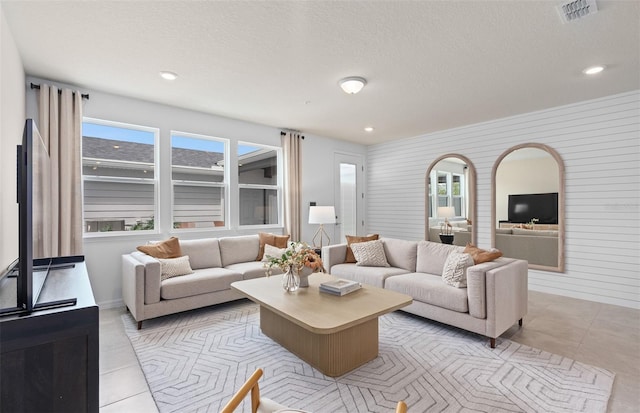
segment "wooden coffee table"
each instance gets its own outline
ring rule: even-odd
[[[235,282],[231,284],[232,288],[260,305],[260,326],[263,333],[326,375],[333,377],[342,375],[376,358],[378,354],[378,317],[411,304],[412,300],[410,296],[387,290],[365,285],[359,290],[343,296],[337,296],[319,292],[319,283],[337,278],[327,274],[315,273],[309,277],[309,287],[300,289],[292,293],[285,292],[281,285],[281,275]]]

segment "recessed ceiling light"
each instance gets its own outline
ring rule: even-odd
[[[175,73],[168,71],[161,71],[160,74],[161,77],[166,80],[173,80],[177,79],[178,75]]]
[[[602,72],[605,68],[605,66],[599,65],[597,66],[595,66],[589,67],[583,70],[583,73],[589,75],[593,75]]]
[[[114,145],[113,147],[114,149],[118,149],[121,147],[118,145]]]
[[[359,77],[354,76],[352,77],[348,77],[341,79],[338,83],[345,93],[350,94],[355,94],[361,91],[362,89],[367,83],[366,79]]]
[[[369,126],[370,127],[366,127],[363,129],[367,132],[371,132],[375,129],[374,128]]]

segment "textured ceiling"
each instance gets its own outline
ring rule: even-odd
[[[640,89],[640,1],[598,1],[599,13],[563,25],[552,1],[368,1],[364,2],[294,1],[2,1],[3,11],[22,57],[27,74],[93,89],[303,132],[368,144],[388,141],[636,89]],[[369,84],[357,95],[345,95],[337,85],[339,78],[356,75],[365,77]],[[607,64],[607,71],[589,78],[580,71],[593,64]],[[179,73],[177,81],[166,82],[157,75],[162,69]],[[363,132],[364,126],[374,126],[374,133]]]

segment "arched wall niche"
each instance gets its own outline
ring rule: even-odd
[[[525,143],[509,148],[498,157],[492,169],[492,221],[491,230],[492,246],[502,251],[504,256],[529,260],[529,268],[557,272],[564,272],[565,206],[565,174],[564,163],[557,151],[547,145],[536,143]],[[554,205],[547,203],[557,191],[557,204],[557,220],[555,224],[544,205]],[[517,211],[530,211],[533,205],[543,206],[529,213],[530,217],[525,218]],[[509,195],[519,196],[514,198],[509,202]],[[535,214],[541,214],[542,222]]]
[[[433,189],[438,185],[434,181],[434,187],[430,186],[430,178],[432,172],[456,175],[461,174],[464,178],[464,203],[462,215],[451,219],[454,225],[454,244],[464,246],[469,242],[476,245],[477,227],[476,216],[477,212],[476,199],[476,170],[472,162],[466,157],[459,154],[451,153],[440,156],[431,163],[425,175],[425,240],[436,242],[441,242],[438,236],[441,220],[437,215],[436,200],[434,204]],[[470,224],[465,221],[470,220]]]

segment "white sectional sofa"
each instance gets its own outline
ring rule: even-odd
[[[179,312],[244,298],[230,288],[230,284],[236,281],[266,276],[262,261],[256,261],[259,251],[260,243],[258,235],[241,236],[178,241],[183,255],[189,256],[189,263],[194,273],[166,279],[161,282],[161,265],[159,260],[140,251],[136,251],[122,256],[122,275],[124,303],[135,319],[139,330],[144,320]],[[274,267],[273,273],[282,273]]]
[[[401,310],[489,337],[491,347],[495,348],[495,339],[516,323],[522,324],[522,318],[527,314],[528,290],[528,261],[506,258],[499,258],[495,260],[471,266],[466,270],[467,288],[457,288],[445,283],[442,278],[443,268],[448,255],[453,251],[463,252],[464,247],[449,245],[427,241],[411,241],[389,238],[381,238],[389,267],[373,267],[359,266],[354,263],[344,263],[348,244],[342,244],[327,246],[322,249],[322,256],[325,267],[332,275],[407,294],[413,297],[413,303]]]
[[[413,297],[413,303],[401,310],[490,337],[491,347],[495,347],[495,339],[518,321],[522,325],[522,319],[527,312],[528,288],[527,261],[506,258],[471,266],[466,271],[467,288],[457,288],[446,284],[441,277],[446,259],[452,251],[462,252],[464,247],[427,241],[411,241],[389,238],[381,238],[389,267],[368,267],[345,262],[347,244],[325,246],[322,251],[324,266],[332,275],[403,293]],[[143,320],[243,298],[229,287],[232,282],[266,276],[262,261],[257,261],[260,246],[259,235],[233,237],[180,240],[181,254],[188,256],[193,273],[161,280],[161,265],[159,260],[138,250],[122,256],[123,300],[141,329]]]

